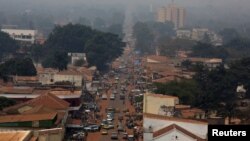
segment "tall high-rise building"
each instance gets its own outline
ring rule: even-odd
[[[176,29],[184,27],[186,14],[186,10],[182,7],[179,7],[174,4],[172,4],[168,5],[169,6],[159,8],[157,12],[157,21],[160,22],[165,22],[169,21],[173,22],[174,25]]]

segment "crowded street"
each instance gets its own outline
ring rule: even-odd
[[[99,108],[98,112],[92,113],[93,114],[87,113],[95,116],[87,116],[89,123],[87,124],[96,125],[100,128],[96,131],[88,131],[87,141],[108,141],[112,139],[115,140],[142,140],[142,132],[141,128],[142,124],[142,116],[141,111],[135,110],[136,109],[134,101],[135,95],[140,93],[139,84],[138,86],[136,82],[139,73],[136,71],[140,70],[138,64],[139,63],[135,64],[131,52],[127,52],[113,63],[115,64],[109,72],[103,75],[99,75],[97,80],[99,81],[98,90],[95,96],[94,102]],[[135,70],[134,68],[138,68]]]

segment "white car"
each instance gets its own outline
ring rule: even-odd
[[[107,119],[107,121],[113,121],[113,119],[110,115]]]
[[[115,96],[116,95],[112,94],[111,93],[110,100],[115,100]]]
[[[107,100],[107,95],[105,94],[103,94],[102,97],[103,100]]]

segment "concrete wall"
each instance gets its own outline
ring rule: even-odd
[[[82,86],[82,82],[83,78],[81,75],[66,75],[56,74],[54,77],[54,81],[57,82],[67,81],[71,82],[75,84],[75,86],[80,86],[78,87]]]
[[[179,100],[178,100],[175,98],[167,98],[157,97],[151,96],[147,96],[147,94],[145,94],[144,97],[143,107],[143,111],[144,113],[159,114],[160,110],[160,107],[164,105],[167,106],[173,107],[177,104],[179,104]]]
[[[196,141],[196,140],[190,137],[175,129],[174,129],[167,134],[163,134],[163,135],[153,139],[155,140],[153,141],[176,141],[174,140],[179,141]]]

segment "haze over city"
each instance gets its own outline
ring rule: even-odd
[[[250,0],[0,0],[0,141],[128,141],[204,141],[225,140],[233,136],[235,140],[249,140],[250,122]]]

